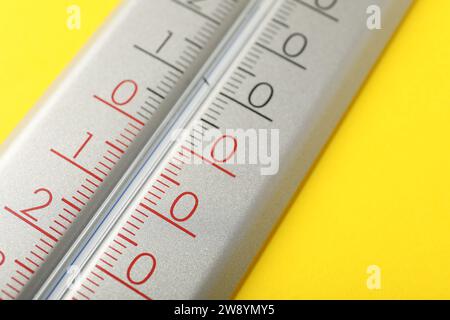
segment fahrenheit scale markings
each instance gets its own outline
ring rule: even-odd
[[[3,153],[0,165],[0,299],[32,298],[62,256],[124,173],[141,148],[155,132],[165,117],[243,9],[248,5],[247,0],[208,0],[201,3],[178,0],[130,0],[121,7],[109,25],[96,39],[67,76],[54,86],[52,93],[42,104],[35,116]]]
[[[407,9],[411,1],[369,0],[354,1],[332,0],[266,0],[275,6],[261,6],[260,10],[265,10],[264,19],[248,41],[237,41],[231,52],[238,52],[230,61],[217,64],[215,81],[206,79],[210,89],[205,99],[194,100],[186,105],[186,117],[179,119],[173,130],[184,128],[189,132],[175,141],[167,138],[139,171],[127,191],[116,200],[116,204],[107,213],[113,223],[98,225],[103,235],[90,238],[83,254],[73,260],[73,265],[82,269],[74,284],[60,279],[56,282],[49,297],[78,300],[93,299],[202,299],[229,298],[240,281],[297,187],[331,133]],[[242,137],[229,134],[227,129],[257,129],[278,132],[280,141],[273,141],[279,153],[279,165],[268,174],[262,175],[262,165],[234,164],[238,151],[246,143]],[[383,30],[372,32],[366,28],[366,8],[374,3],[380,7],[385,18]],[[213,130],[220,132],[206,150],[202,143],[206,135]],[[231,147],[226,154],[219,154],[224,143]]]

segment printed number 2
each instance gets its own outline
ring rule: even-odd
[[[37,219],[33,216],[30,213],[44,209],[50,206],[53,200],[53,196],[51,192],[47,189],[43,188],[41,188],[34,191],[34,194],[45,194],[46,198],[44,204],[43,204],[19,211],[30,219],[37,221]],[[0,262],[1,260],[1,254],[0,256]]]

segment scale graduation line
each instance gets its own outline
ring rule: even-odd
[[[248,4],[250,0],[209,0],[203,4],[197,4],[195,9],[199,14],[217,17],[216,24],[192,14],[188,1],[180,1],[186,5],[164,0],[126,0],[115,12],[109,22],[94,38],[76,61],[39,104],[35,114],[7,145],[0,159],[0,208],[14,208],[19,212],[32,212],[37,221],[18,219],[7,210],[0,213],[0,256],[6,258],[0,267],[0,299],[29,299],[34,298],[60,261],[122,178],[142,148],[166,126],[167,117],[175,103],[183,94],[209,57]],[[152,88],[164,96],[149,113],[140,107],[153,102],[146,88]],[[191,46],[185,38],[198,39],[203,45],[187,56],[185,52]],[[16,260],[36,269],[34,274],[20,274]],[[52,246],[42,243],[46,238],[58,243]],[[38,254],[39,268],[31,264]],[[11,246],[18,238],[21,244]],[[20,292],[12,292],[11,285]],[[203,36],[206,29],[209,37]],[[46,194],[37,191],[46,189]],[[135,47],[144,48],[145,53]],[[30,227],[40,232],[30,231]],[[17,284],[16,277],[22,284]]]
[[[134,172],[126,190],[118,197],[107,213],[113,218],[98,228],[98,233],[86,243],[86,255],[81,250],[79,260],[75,259],[72,266],[82,267],[80,276],[72,288],[58,287],[50,297],[69,299],[136,299],[136,290],[153,299],[223,299],[230,298],[297,188],[328,139],[381,52],[397,27],[410,4],[409,0],[396,1],[384,0],[363,0],[356,2],[337,1],[321,15],[309,13],[323,8],[302,5],[293,0],[268,1],[275,6],[261,6],[259,14],[265,19],[247,25],[216,67],[206,78],[211,85],[206,84],[190,99],[186,100],[183,113],[151,153],[144,153],[142,165]],[[218,141],[231,138],[226,129],[242,129],[277,130],[279,136],[280,160],[278,170],[263,175],[263,165],[233,164],[230,156],[222,161],[214,157]],[[184,138],[174,139],[173,134],[182,128],[193,134],[200,128],[206,114],[213,103],[218,103],[225,109],[219,117],[220,127],[218,138],[209,150],[188,146]],[[249,70],[232,99],[239,101],[250,101],[247,107],[273,114],[271,121],[228,106],[220,98],[230,78],[242,70]],[[275,48],[306,69],[301,72],[278,55],[266,52],[258,59],[248,59],[256,43],[260,42],[270,28],[270,22],[276,17],[291,27],[277,31],[266,47]],[[120,255],[110,249],[117,241],[117,234],[139,213],[140,207],[146,209],[160,218],[145,217],[130,237],[138,246],[120,248]],[[366,26],[366,7],[375,4],[380,6],[385,19],[383,30],[371,31]],[[87,280],[99,267],[110,273],[112,268],[122,283],[104,280],[94,289]],[[179,186],[153,188],[163,172],[176,168]],[[308,46],[304,49],[301,43],[291,43],[293,32],[300,32],[306,36]],[[188,159],[179,159],[184,151],[197,155],[202,163],[188,163]],[[256,105],[254,94],[268,101],[263,107]],[[257,86],[269,83],[272,89],[269,95]],[[221,167],[233,176],[211,169],[211,164]],[[149,194],[155,195],[153,204],[143,203]],[[337,17],[331,26],[328,16]],[[358,61],[358,68],[351,68],[353,61]],[[188,238],[183,229],[196,236]],[[237,137],[231,137],[239,145],[242,141]],[[300,51],[298,55],[293,54],[293,47]],[[213,131],[213,127],[203,130]]]
[[[410,5],[410,0],[387,0],[333,1],[327,7],[315,0],[210,0],[195,4],[186,0],[129,0],[116,13],[116,19],[103,31],[67,76],[55,85],[48,99],[43,101],[40,111],[7,150],[0,163],[0,207],[4,209],[0,219],[0,299],[57,299],[80,300],[103,299],[225,299],[231,297],[298,187],[327,141]],[[240,130],[257,136],[257,163],[235,163],[242,148],[247,148],[247,136],[240,136]],[[383,30],[368,30],[366,9],[370,5],[379,5],[383,19]],[[145,112],[144,105],[151,106],[153,114]],[[265,155],[261,140],[269,144]]]

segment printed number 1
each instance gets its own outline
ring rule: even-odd
[[[172,31],[168,31],[168,35],[164,40],[157,50],[156,53],[160,53],[160,52],[165,46],[171,38],[173,36],[173,32]]]

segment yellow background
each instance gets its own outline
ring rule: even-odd
[[[418,0],[409,14],[341,125],[239,292],[237,298],[450,298],[450,0]],[[4,140],[115,6],[119,0],[49,0],[29,1],[2,1],[0,13],[0,143]],[[70,32],[66,26],[66,7],[76,3],[82,8],[82,30]],[[381,290],[370,291],[366,285],[368,265],[378,265],[381,269]]]

